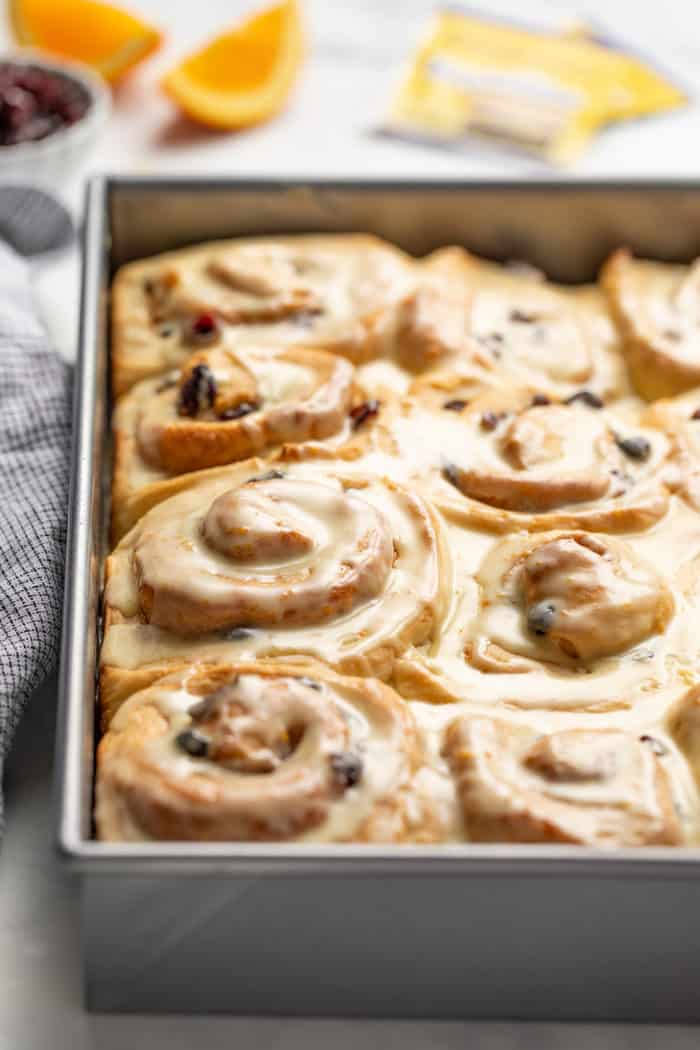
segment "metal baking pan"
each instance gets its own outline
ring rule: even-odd
[[[260,1013],[314,1015],[680,1021],[700,1020],[696,973],[700,949],[700,849],[605,852],[574,847],[461,845],[435,848],[265,844],[105,844],[94,841],[91,822],[100,572],[106,532],[105,478],[108,474],[108,288],[115,267],[134,258],[209,238],[299,231],[369,231],[417,254],[454,242],[489,257],[529,260],[560,281],[590,280],[609,250],[623,244],[652,257],[686,261],[700,254],[700,181],[651,183],[507,182],[416,183],[205,179],[149,179],[117,177],[92,180],[87,196],[81,330],[75,394],[75,435],[57,752],[58,850],[82,880],[84,960],[87,1006],[95,1010]]]

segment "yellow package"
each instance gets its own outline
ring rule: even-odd
[[[641,59],[610,44],[599,42],[581,27],[572,31],[555,33],[453,4],[436,12],[431,25],[396,95],[385,131],[424,141],[461,145],[471,134],[523,148],[559,165],[574,162],[598,129],[611,122],[667,111],[688,101],[682,91]]]

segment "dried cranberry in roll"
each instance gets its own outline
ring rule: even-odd
[[[630,546],[617,538],[581,532],[556,532],[529,536],[521,534],[498,542],[485,558],[477,576],[481,590],[478,615],[469,629],[465,652],[474,665],[488,672],[521,672],[540,665],[552,664],[572,669],[593,669],[607,658],[624,655],[643,642],[663,633],[673,614],[675,605],[673,595],[660,573]]]
[[[498,532],[576,527],[614,532],[635,532],[655,524],[668,511],[671,488],[677,485],[679,442],[659,427],[642,426],[609,410],[587,390],[561,401],[532,388],[488,388],[456,373],[437,373],[413,385],[411,395],[383,420],[383,427],[391,434],[396,454],[404,459],[426,494],[454,521]]]
[[[110,842],[139,840],[392,842],[440,840],[446,832],[437,808],[415,780],[424,762],[418,732],[409,709],[392,689],[373,679],[346,678],[320,666],[254,662],[218,666],[193,666],[164,678],[127,701],[116,714],[98,749],[96,817],[99,838]]]
[[[115,443],[114,492],[114,533],[116,539],[149,507],[169,493],[171,477],[189,472],[227,464],[272,451],[282,445],[326,441],[339,446],[353,433],[348,415],[353,391],[353,369],[345,360],[322,351],[297,348],[283,350],[248,346],[235,350],[216,347],[192,354],[179,372],[165,379],[145,380],[118,401],[113,420]]]
[[[319,235],[240,239],[199,245],[126,265],[116,276],[113,289],[112,329],[113,389],[120,396],[138,381],[180,366],[193,350],[212,345],[230,348],[245,344],[285,347],[300,345],[326,349],[356,362],[368,361],[384,350],[377,329],[379,315],[414,286],[414,260],[382,240],[366,235]]]

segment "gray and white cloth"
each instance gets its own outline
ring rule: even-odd
[[[0,186],[0,323],[0,773],[25,702],[55,665],[60,643],[63,576],[69,473],[71,403],[71,370],[52,349],[32,294],[30,266],[17,252],[29,255],[59,247],[69,232],[70,220],[61,206],[38,191]],[[0,830],[2,825],[2,800],[0,794]]]

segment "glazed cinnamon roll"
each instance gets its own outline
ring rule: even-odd
[[[439,628],[449,591],[449,562],[438,517],[418,496],[387,478],[363,474],[351,464],[322,461],[286,462],[282,458],[273,463],[255,460],[195,477],[190,487],[150,510],[124,538],[106,562],[105,631],[102,657],[109,688],[117,688],[121,677],[141,685],[140,668],[174,664],[193,658],[221,661],[265,655],[296,653],[314,656],[345,670],[388,676],[397,653],[410,644],[426,643]]]
[[[416,779],[424,760],[417,728],[409,709],[392,690],[374,679],[345,678],[319,665],[257,662],[215,666],[192,666],[164,678],[127,701],[116,714],[97,751],[96,820],[99,838],[108,841],[173,840],[232,841],[431,842],[445,835],[437,809],[421,789]]]
[[[389,304],[398,300],[413,283],[413,264],[407,255],[376,238],[361,235],[311,236],[245,239],[212,243],[172,252],[121,268],[113,285],[113,389],[119,396],[138,381],[180,365],[195,350],[214,345],[228,347],[242,343],[281,346],[300,345],[322,347],[359,362],[373,356],[376,319]]]
[[[481,531],[452,526],[447,530],[455,581],[451,609],[437,640],[429,649],[414,647],[400,655],[393,670],[396,687],[407,698],[438,703],[469,702],[488,712],[494,705],[511,710],[603,713],[629,711],[651,722],[686,689],[693,677],[700,649],[692,624],[700,611],[700,518],[677,503],[669,521],[625,541],[613,535],[575,530],[516,534],[495,540]]]
[[[700,265],[698,261],[689,267],[635,259],[628,251],[620,250],[609,259],[602,271],[601,282],[621,336],[621,346],[634,386],[639,394],[648,400],[671,396],[700,384]]]
[[[632,547],[615,538],[581,532],[558,532],[535,536],[517,535],[495,546],[483,563],[477,578],[481,588],[481,606],[468,647],[468,656],[481,670],[522,672],[531,664],[549,663],[571,668],[589,667],[604,659],[630,650],[642,642],[662,633],[674,612],[672,592],[654,567],[639,557]]]
[[[624,395],[628,390],[626,375],[617,351],[617,333],[608,315],[603,297],[594,286],[566,289],[478,259],[457,248],[447,248],[434,253],[424,264],[435,282],[444,289],[443,302],[450,303],[460,296],[467,319],[468,337],[459,336],[453,356],[481,367],[485,364],[496,375],[516,382],[533,384],[544,393],[565,398],[585,387],[606,401]],[[448,352],[440,354],[442,366],[450,364]]]
[[[543,530],[560,527],[582,527],[613,532],[638,531],[654,524],[669,508],[669,487],[676,477],[672,461],[678,447],[662,430],[637,425],[610,412],[596,395],[585,389],[560,402],[530,388],[482,388],[452,372],[438,372],[414,384],[410,397],[402,401],[384,422],[397,456],[410,464],[427,497],[454,520],[499,532],[516,529]]]
[[[615,729],[569,729],[543,735],[526,725],[489,718],[467,716],[454,721],[445,735],[444,752],[456,782],[467,839],[479,842],[569,843],[597,847],[679,845],[684,838],[676,811],[671,779],[650,737],[640,737]]]
[[[284,349],[248,347],[235,350],[218,347],[192,354],[180,372],[141,382],[118,402],[113,417],[115,444],[113,494],[114,533],[116,540],[150,507],[174,490],[168,479],[184,473],[239,461],[268,451],[283,444],[333,439],[333,445],[347,440],[352,433],[349,413],[353,387],[353,370],[349,362],[328,353],[300,348]]]

